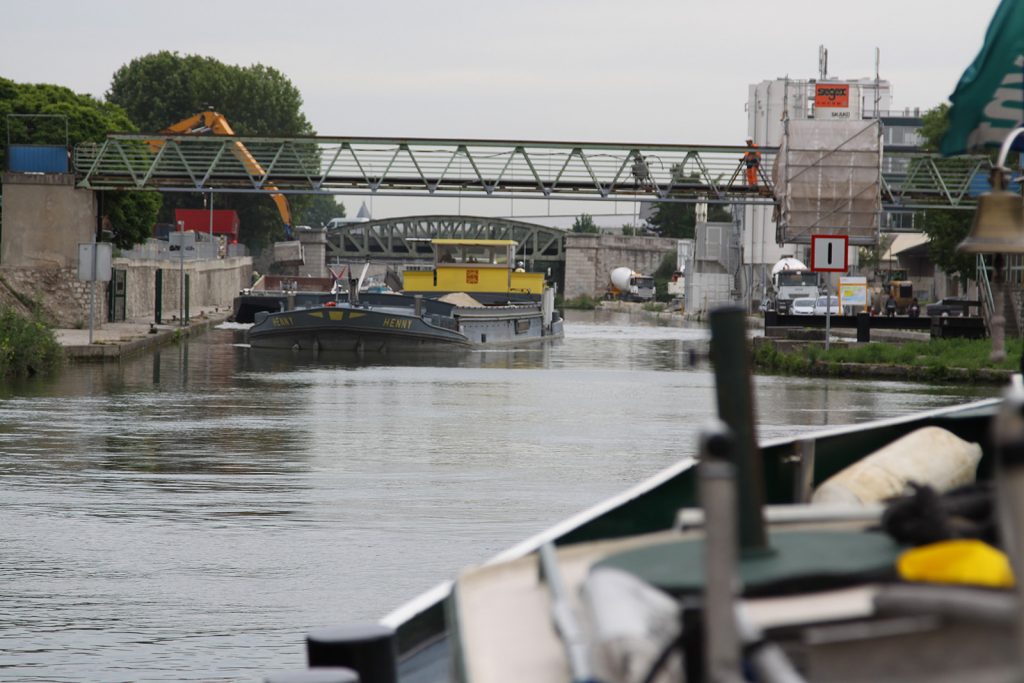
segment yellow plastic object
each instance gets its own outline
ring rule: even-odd
[[[962,539],[939,542],[914,548],[901,554],[897,560],[897,570],[902,578],[909,581],[962,584],[1004,588],[1014,586],[1013,573],[1006,555],[1001,551],[981,541],[973,539]]]

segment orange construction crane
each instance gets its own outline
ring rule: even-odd
[[[210,110],[193,115],[160,131],[163,134],[209,134],[231,136],[236,135],[225,117],[220,113]],[[266,173],[264,169],[241,142],[235,142],[232,147],[233,154],[243,165],[248,173],[255,177],[262,177]],[[285,233],[290,239],[293,235],[292,220],[289,204],[284,194],[272,192],[271,197],[276,205],[284,225]],[[155,140],[149,142],[151,149],[157,153],[162,147],[164,142]],[[266,189],[273,191],[277,189],[275,185],[266,185]]]

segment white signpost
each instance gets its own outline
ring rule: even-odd
[[[194,252],[196,243],[196,234],[192,231],[184,232],[180,231],[168,234],[170,250],[179,250],[179,297],[180,315],[179,326],[184,326],[186,323],[185,288],[184,263],[186,251]],[[184,223],[179,220],[179,228],[183,228]]]
[[[848,269],[848,235],[811,235],[811,272],[838,272],[845,273]],[[826,276],[826,307],[825,350],[829,349],[831,307],[830,282]]]
[[[90,282],[89,344],[93,344],[94,323],[95,281],[109,282],[111,278],[112,262],[112,245],[108,243],[98,243],[94,241],[90,243],[79,243],[78,277],[80,281]]]

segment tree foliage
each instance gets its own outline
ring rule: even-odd
[[[858,248],[858,261],[862,271],[876,272],[880,269],[882,262],[882,258],[889,249],[895,240],[896,235],[882,235],[876,244]]]
[[[929,256],[936,265],[947,273],[958,273],[963,281],[976,278],[976,259],[974,255],[959,254],[956,250],[957,245],[968,235],[974,215],[970,212],[939,209],[919,212],[915,216],[915,225],[929,237]],[[937,151],[942,138],[949,126],[949,104],[943,103],[923,114],[920,134],[923,139],[922,148],[928,151]],[[950,159],[949,163],[956,163],[955,159]],[[940,163],[947,160],[937,160]]]
[[[0,116],[8,124],[10,141],[17,144],[51,144],[72,146],[82,142],[101,142],[109,131],[132,131],[137,130],[123,109],[115,105],[99,101],[88,95],[77,94],[65,87],[47,84],[19,84],[7,79],[0,78]],[[149,192],[105,193],[101,210],[110,218],[116,244],[121,247],[128,247],[145,239],[151,232],[160,204],[160,195]],[[65,137],[65,120],[60,118],[19,116],[7,119],[9,114],[26,115],[60,115],[67,118],[67,133]],[[0,144],[0,166],[6,166],[6,136]]]
[[[596,234],[600,232],[600,230],[594,222],[592,216],[586,213],[583,213],[576,218],[572,227],[572,232],[577,233]]]
[[[335,201],[334,197],[319,195],[308,197],[309,201],[305,201],[296,204],[295,223],[299,225],[306,225],[316,228],[322,227],[332,218],[346,216],[345,206]]]
[[[655,206],[655,212],[649,220],[661,236],[682,239],[691,239],[695,236],[696,216],[696,205],[688,203],[668,202],[657,202]],[[708,222],[732,222],[732,217],[728,210],[719,204],[708,204]],[[699,177],[695,174],[684,177],[678,165],[672,168],[673,182],[680,183],[697,181]]]
[[[31,318],[20,315],[11,308],[0,304],[0,378],[23,377],[53,371],[63,359],[63,349],[57,341],[52,329],[43,322],[38,313],[33,314]]]
[[[918,213],[915,218],[917,225],[929,238],[929,256],[936,265],[948,274],[958,273],[963,281],[976,279],[976,256],[972,254],[961,254],[956,251],[957,245],[968,235],[974,215],[970,212],[939,209]]]
[[[134,59],[114,73],[106,99],[122,107],[139,128],[148,132],[156,132],[211,107],[226,117],[237,135],[304,135],[313,133],[312,127],[301,112],[302,99],[299,92],[284,75],[275,69],[258,64],[246,67],[224,64],[213,58],[164,51]]]
[[[937,152],[942,139],[949,127],[949,107],[948,103],[943,103],[926,112],[922,117],[922,125],[919,132],[922,138],[922,148],[926,151]]]
[[[211,107],[226,117],[236,135],[298,136],[314,134],[314,130],[302,112],[302,98],[297,88],[279,70],[259,64],[248,66],[227,65],[213,58],[162,51],[135,59],[120,68],[113,76],[107,99],[123,108],[134,123],[142,130],[156,132]],[[221,194],[213,197],[214,209],[232,209],[239,213],[242,240],[255,250],[283,236],[283,222],[271,198],[265,195]],[[324,219],[345,214],[330,196],[287,195],[293,223],[318,226]],[[184,193],[166,196],[160,220],[171,223],[175,208],[201,208],[205,203],[201,194]]]

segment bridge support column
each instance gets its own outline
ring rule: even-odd
[[[324,229],[307,232],[300,232],[297,237],[301,243],[304,256],[304,263],[299,268],[299,277],[305,276],[321,278],[327,276],[326,259],[326,233]]]

